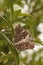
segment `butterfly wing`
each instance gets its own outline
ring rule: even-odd
[[[34,48],[34,44],[33,39],[30,33],[28,32],[24,29],[20,27],[22,29],[21,32],[19,28],[18,30],[19,26],[17,26],[16,28],[16,32],[17,31],[20,33],[14,32],[16,33],[15,36],[16,34],[15,39],[15,46],[18,50],[22,51],[27,49],[31,49]]]

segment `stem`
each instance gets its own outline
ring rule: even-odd
[[[14,10],[13,9],[13,5],[11,5],[10,10],[11,8],[11,12],[10,15],[11,13],[11,18],[10,19],[12,24],[13,20],[13,16]],[[12,25],[11,23],[12,34],[12,38],[14,38],[14,30]]]

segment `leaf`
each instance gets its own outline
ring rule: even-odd
[[[39,44],[43,45],[42,41],[38,38],[35,38],[34,42]]]
[[[19,65],[20,61],[19,57],[18,52],[11,41],[9,39],[4,33],[0,32],[0,33],[3,37],[8,43],[8,44],[11,48],[12,52],[15,56],[15,59],[16,65]]]
[[[10,29],[11,25],[12,24],[9,25],[10,22],[9,22],[8,18],[4,17],[5,16],[0,16],[0,30],[2,30],[6,28],[8,26]]]
[[[21,10],[16,10],[18,11],[14,11],[14,16],[17,17],[21,14]]]
[[[27,17],[33,18],[33,16],[29,14],[23,13],[21,13],[20,16]]]

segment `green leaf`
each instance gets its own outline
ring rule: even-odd
[[[9,39],[4,33],[0,32],[0,33],[3,37],[8,43],[8,44],[11,48],[12,52],[15,56],[15,59],[16,65],[19,65],[20,61],[19,57],[18,52],[11,41]]]
[[[27,17],[33,18],[33,16],[29,14],[23,13],[21,13],[20,16]]]
[[[14,17],[18,17],[21,13],[21,10],[16,10],[18,11],[14,11]]]

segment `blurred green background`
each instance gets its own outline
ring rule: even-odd
[[[0,65],[43,65],[43,4],[43,0],[0,0]],[[24,28],[25,29],[27,29],[31,34],[34,40],[34,45],[36,46],[32,49],[30,49],[22,51],[17,50],[13,45],[14,35],[14,30],[16,25],[20,23]],[[40,35],[41,33],[42,35],[42,36]],[[42,39],[40,39],[41,37]]]

